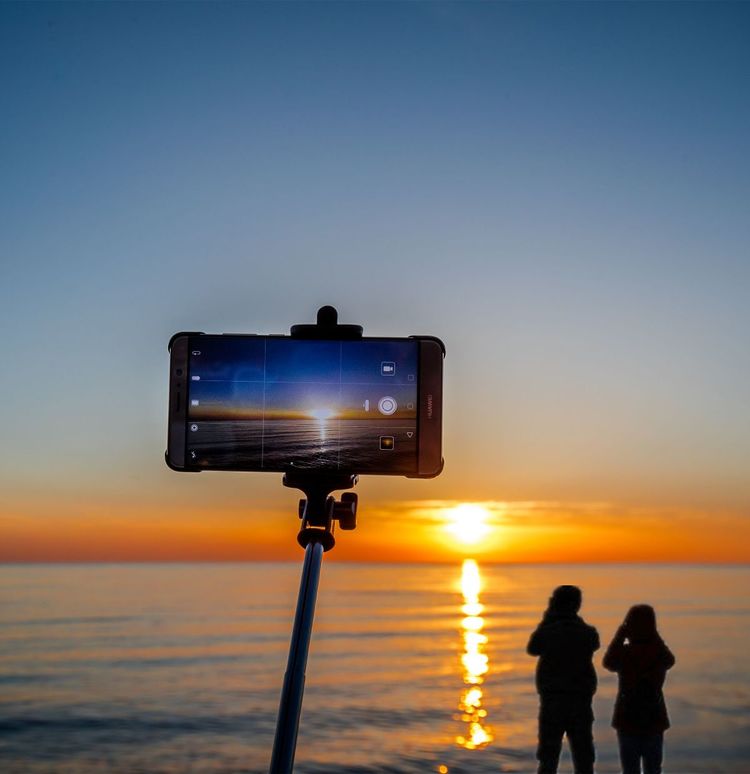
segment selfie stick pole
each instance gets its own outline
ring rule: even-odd
[[[346,491],[338,501],[330,495],[332,491],[353,488],[357,481],[357,475],[345,473],[316,474],[304,471],[289,471],[284,475],[283,484],[289,487],[301,489],[306,497],[299,502],[299,515],[303,522],[297,540],[305,549],[305,553],[286,671],[283,683],[270,769],[270,774],[292,774],[305,681],[305,674],[311,636],[323,553],[334,547],[333,523],[336,519],[343,530],[353,530],[356,524],[357,494]],[[337,311],[332,307],[322,307],[318,312],[317,325],[297,325],[292,327],[291,334],[295,338],[322,339],[356,339],[362,336],[362,326],[337,324]]]

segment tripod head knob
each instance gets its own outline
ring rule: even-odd
[[[341,497],[341,501],[335,501],[333,518],[338,520],[341,530],[354,530],[356,527],[356,517],[358,497],[356,493],[350,492],[344,492]]]

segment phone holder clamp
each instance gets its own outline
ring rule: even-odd
[[[334,306],[327,305],[319,308],[317,315],[317,322],[313,324],[296,324],[291,327],[290,334],[292,338],[310,339],[349,340],[361,339],[363,335],[363,327],[359,325],[338,323],[338,313]]]

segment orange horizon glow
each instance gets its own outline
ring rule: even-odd
[[[485,563],[605,563],[631,562],[744,563],[750,562],[750,526],[741,513],[706,514],[680,509],[635,509],[604,503],[411,501],[381,504],[361,502],[356,532],[336,532],[336,549],[328,555],[335,561],[432,563],[453,561],[470,555]],[[177,561],[271,561],[300,559],[300,549],[296,542],[298,523],[292,504],[271,509],[197,505],[188,512],[178,507],[131,507],[110,504],[55,507],[53,503],[7,509],[0,517],[0,562]]]

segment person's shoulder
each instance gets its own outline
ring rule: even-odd
[[[592,639],[596,639],[598,641],[599,636],[598,631],[594,626],[588,623],[581,619],[580,622],[583,628],[586,632]]]

